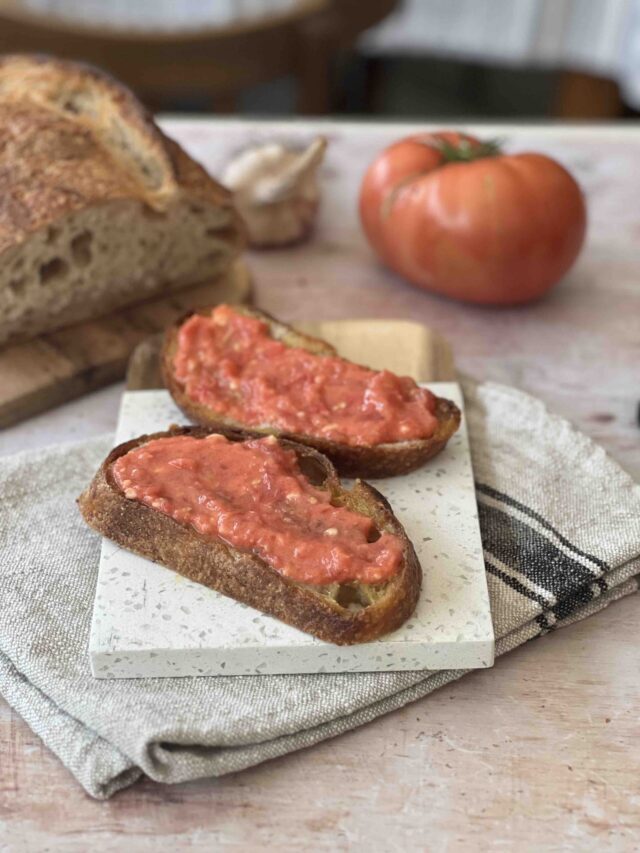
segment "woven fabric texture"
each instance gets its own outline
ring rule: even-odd
[[[86,651],[99,556],[99,539],[83,522],[74,502],[111,446],[109,437],[0,459],[0,692],[94,798],[106,798],[144,774],[160,782],[171,783],[236,771],[346,731],[423,696],[464,674],[460,671],[126,680],[93,680]],[[590,615],[619,598],[637,590],[640,571],[640,488],[598,447],[530,396],[495,384],[465,384],[465,395],[498,656],[541,634]]]

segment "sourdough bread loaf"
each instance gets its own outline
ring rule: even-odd
[[[243,245],[242,227],[228,192],[216,182],[174,142],[165,136],[130,91],[90,66],[45,57],[16,55],[0,59],[0,345],[98,316],[164,292],[199,283],[224,272]]]

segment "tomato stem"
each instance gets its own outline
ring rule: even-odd
[[[441,154],[445,163],[460,162],[471,162],[480,159],[499,156],[502,152],[502,146],[503,140],[499,139],[494,139],[485,141],[478,144],[473,144],[466,139],[461,139],[458,143],[454,144],[446,140],[439,140],[432,143],[433,145]]]

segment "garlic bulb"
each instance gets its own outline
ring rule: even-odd
[[[318,137],[302,152],[290,149],[278,143],[267,143],[244,151],[228,164],[222,182],[233,191],[235,205],[247,226],[250,244],[255,247],[275,247],[303,241],[310,234],[317,210],[320,194],[317,179],[317,171],[322,161],[327,143],[323,137]]]

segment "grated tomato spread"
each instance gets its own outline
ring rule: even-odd
[[[332,506],[330,491],[314,486],[301,471],[294,451],[281,447],[273,437],[234,442],[217,433],[204,438],[182,435],[151,440],[118,458],[112,465],[113,477],[126,498],[136,500],[193,528],[199,533],[222,541],[239,550],[253,552],[279,573],[296,581],[319,585],[335,582],[359,581],[374,584],[386,581],[398,571],[403,555],[403,541],[394,534],[382,531],[376,541],[368,541],[377,531],[371,519],[344,507]]]
[[[410,377],[399,377],[388,371],[374,371],[334,356],[320,356],[301,348],[288,346],[272,337],[265,321],[236,313],[229,305],[215,307],[210,316],[192,315],[180,327],[173,365],[175,376],[191,399],[209,407],[217,413],[249,426],[271,426],[291,434],[316,436],[353,446],[373,446],[383,443],[430,438],[436,430],[435,397],[430,391],[420,388]]]

